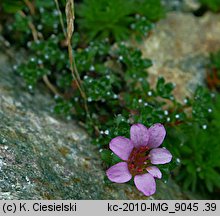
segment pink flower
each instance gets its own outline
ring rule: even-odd
[[[113,182],[120,183],[124,183],[130,181],[133,175],[134,179],[134,182],[138,190],[142,192],[144,195],[149,196],[156,192],[156,183],[154,178],[161,178],[162,174],[160,170],[154,165],[159,164],[163,164],[171,162],[172,157],[171,153],[167,150],[163,148],[158,148],[162,143],[165,137],[166,133],[164,126],[160,123],[156,123],[148,129],[142,124],[135,124],[131,126],[130,131],[130,139],[120,136],[113,138],[109,144],[110,148],[117,156],[121,158],[125,162],[120,162],[109,168],[106,172],[108,178]]]

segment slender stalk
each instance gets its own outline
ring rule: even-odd
[[[56,95],[62,96],[62,94],[58,92],[54,85],[53,86],[49,80],[47,75],[44,75],[43,78],[43,80],[47,87]]]
[[[31,21],[28,21],[29,28],[31,29],[32,34],[34,41],[37,41],[38,39],[38,33],[35,27]],[[26,16],[24,12],[23,11],[19,11],[19,13],[22,17],[26,18]]]
[[[35,8],[33,4],[28,0],[24,0],[25,4],[26,4],[30,11],[31,15],[34,15],[35,13]]]
[[[54,0],[58,11],[59,13],[59,18],[63,33],[64,33],[66,39],[67,36],[64,24],[61,10],[60,9],[58,0]]]
[[[87,103],[87,98],[84,90],[82,84],[78,71],[76,65],[75,60],[73,56],[73,51],[71,43],[72,36],[74,31],[74,22],[75,18],[74,9],[74,0],[67,0],[65,9],[67,20],[67,35],[68,51],[70,64],[70,68],[73,78],[76,82],[76,84],[84,101],[84,104],[85,110],[88,116],[89,116],[89,113]]]

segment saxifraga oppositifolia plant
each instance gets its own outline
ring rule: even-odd
[[[112,26],[100,25],[87,26],[89,22],[101,24],[98,16],[85,17],[89,14],[82,14],[76,20],[76,31],[72,40],[73,51],[83,88],[86,92],[90,118],[86,114],[84,107],[84,102],[71,75],[65,38],[62,32],[62,27],[59,20],[59,12],[56,8],[54,1],[47,1],[37,0],[35,6],[35,16],[31,15],[25,5],[18,4],[15,9],[14,22],[6,20],[3,34],[10,42],[18,47],[25,45],[29,55],[25,62],[14,66],[14,70],[24,78],[31,91],[36,87],[38,82],[46,75],[52,83],[59,91],[60,95],[55,95],[56,104],[53,110],[57,114],[64,116],[68,119],[78,119],[91,135],[94,143],[100,148],[100,154],[103,161],[103,167],[108,168],[122,160],[108,149],[108,145],[114,138],[120,136],[129,137],[130,126],[137,124],[142,124],[149,128],[154,124],[158,122],[162,123],[166,129],[167,133],[163,146],[170,150],[173,157],[172,161],[162,166],[158,165],[164,180],[167,180],[170,175],[170,170],[177,166],[175,179],[182,183],[183,188],[210,192],[219,187],[218,181],[219,177],[218,172],[220,166],[216,158],[219,158],[218,137],[213,135],[210,139],[208,134],[215,134],[215,128],[219,128],[218,117],[216,110],[218,99],[211,97],[212,93],[204,87],[198,87],[191,99],[187,98],[181,103],[175,99],[172,93],[174,85],[165,81],[163,77],[159,77],[155,88],[151,87],[147,79],[147,70],[153,63],[148,59],[143,59],[141,51],[123,42],[118,42],[116,47],[112,42],[117,40],[126,39],[130,33],[142,32],[142,36],[152,28],[151,20],[158,20],[148,16],[138,9],[133,14],[132,9],[126,1],[127,9],[115,15],[115,11],[119,10],[118,4],[125,4],[122,0],[113,5],[112,1],[102,7],[102,1],[83,1],[79,7],[84,7],[85,11],[90,10],[90,14],[93,7],[85,9],[89,4],[97,4],[97,14],[107,10],[105,22],[111,18]],[[43,35],[36,40],[32,40],[32,33],[29,26],[30,20],[36,28],[38,35]],[[212,55],[213,68],[218,68],[218,61]],[[213,151],[209,151],[209,142],[211,138]],[[60,10],[64,12],[64,4],[60,2]],[[204,183],[205,187],[201,188],[199,182]],[[84,22],[82,32],[79,26]],[[95,39],[87,43],[83,40],[88,37],[87,41]],[[102,41],[96,38],[106,37]],[[123,23],[126,28],[121,28]],[[204,166],[199,166],[205,161]],[[5,3],[4,8],[9,7]],[[63,18],[65,24],[65,15]]]

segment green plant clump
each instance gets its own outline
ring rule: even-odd
[[[220,0],[200,0],[201,4],[205,6],[211,10],[215,12],[216,12],[220,11]]]
[[[132,31],[131,27],[136,25],[139,20],[136,20],[134,15],[137,14],[142,16],[148,21],[145,21],[145,34],[149,30],[148,26],[150,25],[152,21],[156,21],[163,17],[165,13],[163,8],[161,5],[160,0],[150,0],[146,1],[138,0],[110,0],[112,1],[104,0],[98,0],[100,1],[92,0],[84,0],[79,6],[79,10],[76,11],[79,17],[78,21],[80,30],[88,32],[86,36],[90,40],[96,38],[104,38],[109,37],[117,40],[117,41],[128,38]]]
[[[183,182],[183,187],[186,189],[190,189],[193,191],[199,190],[205,193],[207,188],[209,192],[213,192],[214,188],[220,188],[220,176],[219,172],[220,168],[220,162],[219,160],[220,156],[220,152],[219,137],[218,132],[220,129],[220,123],[219,125],[220,117],[219,111],[220,107],[220,97],[218,96],[214,107],[209,109],[209,112],[212,112],[211,120],[208,125],[203,125],[203,131],[197,125],[193,125],[190,132],[186,126],[181,127],[181,133],[187,134],[187,136],[179,134],[180,137],[182,137],[181,143],[179,147],[182,160],[182,166],[178,175],[177,179]]]

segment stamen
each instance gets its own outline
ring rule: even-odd
[[[149,166],[149,160],[148,162],[149,156],[149,148],[146,146],[142,146],[138,148],[134,148],[130,155],[129,159],[128,160],[128,168],[131,174],[134,176],[138,174],[142,174],[147,173],[147,169],[146,171],[147,166]]]

